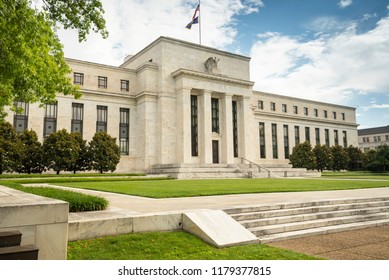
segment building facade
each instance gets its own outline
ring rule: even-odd
[[[312,144],[353,146],[358,146],[357,127],[354,108],[261,92],[252,90],[254,84],[250,79],[250,58],[166,37],[160,37],[137,54],[127,57],[121,66],[115,67],[71,59],[66,59],[73,71],[73,82],[79,85],[83,95],[79,100],[58,94],[56,103],[41,108],[36,104],[26,104],[21,102],[17,105],[24,108],[23,113],[16,114],[9,112],[8,119],[18,130],[31,129],[36,131],[41,140],[52,132],[63,128],[73,132],[80,132],[85,140],[90,141],[96,131],[104,130],[117,139],[122,154],[118,172],[147,172],[157,167],[179,164],[202,166],[221,164],[240,164],[244,160],[264,166],[269,165],[285,165],[289,163],[288,157],[296,143],[308,141]]]
[[[359,147],[365,152],[376,149],[378,147],[384,145],[388,145],[389,147],[389,126],[384,126],[382,127],[378,127],[358,130],[358,139]]]

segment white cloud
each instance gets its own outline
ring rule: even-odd
[[[351,5],[352,5],[352,0],[341,0],[338,4],[339,7],[341,8],[345,8]]]
[[[387,78],[389,70],[389,16],[378,21],[375,29],[363,34],[357,34],[355,23],[350,23],[350,26],[343,31],[332,35],[326,34],[319,34],[312,40],[304,41],[300,38],[287,36],[277,33],[259,34],[259,39],[253,46],[251,50],[251,64],[252,80],[256,82],[255,88],[259,90],[283,94],[334,103],[344,103],[355,95],[361,95],[376,92],[389,92],[389,79]]]
[[[194,10],[198,1],[172,0],[155,1],[151,0],[102,0],[104,8],[106,12],[104,16],[106,20],[110,38],[104,40],[97,34],[90,34],[86,42],[79,44],[77,38],[77,33],[73,30],[68,31],[60,30],[59,35],[60,39],[66,43],[64,47],[66,56],[96,62],[119,65],[126,54],[134,54],[156,39],[161,36],[167,36],[192,42],[198,43],[198,25],[194,25],[191,31],[185,28],[192,18]],[[263,2],[259,0],[213,0],[201,2],[201,20],[202,30],[208,30],[202,33],[202,44],[209,46],[222,49],[232,43],[237,35],[236,23],[234,18],[236,15],[256,12],[263,6]]]

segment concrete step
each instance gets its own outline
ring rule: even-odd
[[[324,219],[320,219],[308,221],[290,223],[274,225],[257,227],[248,229],[254,234],[259,237],[261,236],[286,232],[302,230],[321,227],[331,226],[351,223],[355,223],[368,221],[377,220],[389,219],[389,213],[378,213],[380,214],[361,215],[355,216],[357,215],[341,217]]]
[[[351,203],[343,204],[339,204],[318,206],[294,208],[269,211],[254,212],[238,214],[233,214],[232,217],[238,221],[260,219],[297,215],[309,214],[314,213],[326,213],[335,211],[354,210],[364,209],[374,207],[389,207],[389,201],[373,201],[371,202]]]
[[[373,197],[369,198],[356,198],[348,199],[350,198],[341,199],[325,200],[302,202],[285,203],[271,204],[257,205],[245,207],[237,207],[225,209],[224,210],[226,213],[231,215],[247,213],[268,211],[275,210],[290,209],[307,207],[344,204],[361,203],[366,202],[389,201],[389,197]]]
[[[313,236],[317,235],[334,233],[366,228],[385,225],[389,224],[389,219],[385,219],[383,220],[377,220],[346,224],[307,229],[298,231],[286,232],[281,233],[277,234],[263,236],[259,237],[259,242],[263,244],[268,243],[279,241],[287,240],[297,238]]]
[[[19,231],[9,231],[5,232],[0,232],[0,248],[7,247],[15,246],[19,246],[21,243],[21,239],[22,233]]]
[[[236,220],[258,237],[261,243],[270,242],[287,239],[347,230],[385,224],[389,224],[389,197],[372,197],[374,198],[341,199],[316,201],[297,203],[270,204],[247,207],[237,207],[224,210]]]
[[[363,215],[367,215],[372,214],[389,212],[389,207],[372,207],[370,208],[354,209],[348,210],[332,211],[320,213],[307,214],[301,215],[297,215],[281,217],[267,218],[263,219],[245,220],[241,223],[244,227],[249,228],[253,228],[262,226],[275,225],[281,224],[298,222],[315,220],[320,219],[332,218],[348,216]]]
[[[30,244],[32,245],[14,246],[0,248],[0,260],[37,260],[38,258],[38,248],[34,245]]]

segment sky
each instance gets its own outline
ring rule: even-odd
[[[255,82],[254,90],[355,107],[359,129],[389,125],[389,0],[201,0],[201,37],[203,45],[251,57],[251,81]],[[86,42],[79,43],[76,30],[59,30],[58,35],[64,47],[65,57],[118,66],[122,63],[125,56],[136,53],[162,35],[199,44],[198,25],[194,25],[190,31],[184,27],[192,20],[192,16],[199,0],[102,0],[109,37],[103,40],[99,34],[90,33]]]

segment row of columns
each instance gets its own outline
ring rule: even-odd
[[[193,91],[192,88],[183,88],[177,92],[177,127],[178,131],[177,136],[177,160],[181,163],[192,163],[209,164],[213,163],[212,152],[212,141],[215,140],[219,142],[219,162],[231,164],[235,163],[233,143],[233,127],[232,104],[234,95],[226,93],[214,93],[208,90],[197,90]],[[249,112],[250,108],[250,100],[248,97],[240,96],[233,100],[237,100],[238,122],[238,157],[246,157],[249,144],[248,128],[250,120]],[[198,107],[198,157],[193,157],[191,151],[191,95],[197,95]],[[219,98],[219,125],[220,129],[219,133],[212,133],[212,115],[211,98]]]

